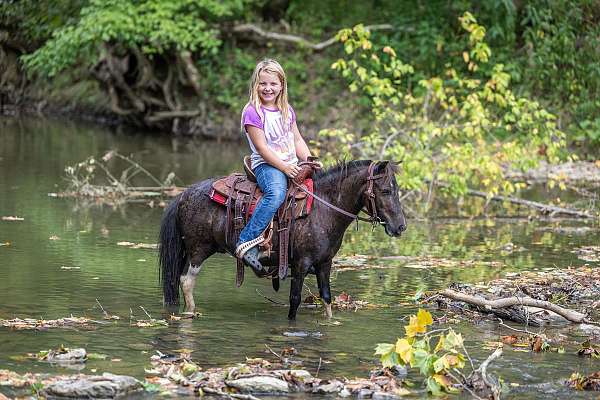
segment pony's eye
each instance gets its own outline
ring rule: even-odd
[[[392,193],[390,189],[384,189],[380,192],[384,195],[390,195]]]

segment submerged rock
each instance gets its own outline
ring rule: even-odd
[[[400,397],[394,394],[385,392],[376,392],[374,393],[373,393],[371,398],[374,400],[395,400],[400,398]]]
[[[233,380],[225,381],[226,385],[234,388],[244,393],[267,393],[271,394],[276,393],[287,393],[290,391],[288,383],[286,381],[270,376],[253,376],[255,377],[241,378]]]
[[[111,399],[131,393],[142,389],[142,384],[136,379],[130,376],[116,375],[105,373],[101,376],[79,376],[71,377],[54,382],[46,386],[41,393],[45,397],[72,398],[101,399]]]
[[[85,349],[81,348],[74,349],[65,349],[53,350],[49,351],[46,360],[51,363],[81,363],[85,362],[87,358],[87,354]]]
[[[334,380],[326,384],[322,384],[313,389],[313,393],[326,394],[331,394],[340,392],[344,387],[344,386],[341,382],[337,380]]]
[[[309,381],[313,379],[312,375],[308,371],[299,369],[293,370],[295,369],[283,369],[281,370],[274,370],[271,372],[280,377],[285,375],[289,375],[299,380],[304,381]]]

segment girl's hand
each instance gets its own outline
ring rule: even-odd
[[[294,164],[286,164],[282,171],[289,177],[293,179],[299,173],[301,169],[298,165]]]

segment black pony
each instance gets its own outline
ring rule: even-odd
[[[160,265],[165,305],[179,304],[179,286],[183,292],[187,312],[193,312],[195,308],[193,294],[196,278],[204,261],[216,252],[234,254],[232,244],[226,245],[225,237],[226,209],[210,199],[208,195],[215,179],[209,179],[193,185],[175,199],[164,212],[160,233]],[[397,167],[391,162],[351,161],[317,173],[314,178],[315,195],[351,214],[357,214],[366,207],[374,220],[382,223],[388,235],[398,237],[406,228],[406,222],[401,206],[395,174]],[[310,272],[316,274],[320,296],[325,303],[327,316],[331,318],[330,272],[333,258],[341,246],[344,232],[355,219],[315,199],[312,211],[307,217],[297,220],[293,225],[290,265],[291,271],[290,307],[288,318],[295,319],[305,276]],[[277,265],[277,257],[261,261],[262,265],[273,266]],[[371,197],[365,194],[371,186]]]

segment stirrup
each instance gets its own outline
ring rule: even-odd
[[[238,246],[235,250],[235,256],[240,259],[243,258],[244,254],[249,250],[257,245],[261,244],[265,240],[262,234],[261,235],[254,239],[243,243]]]

